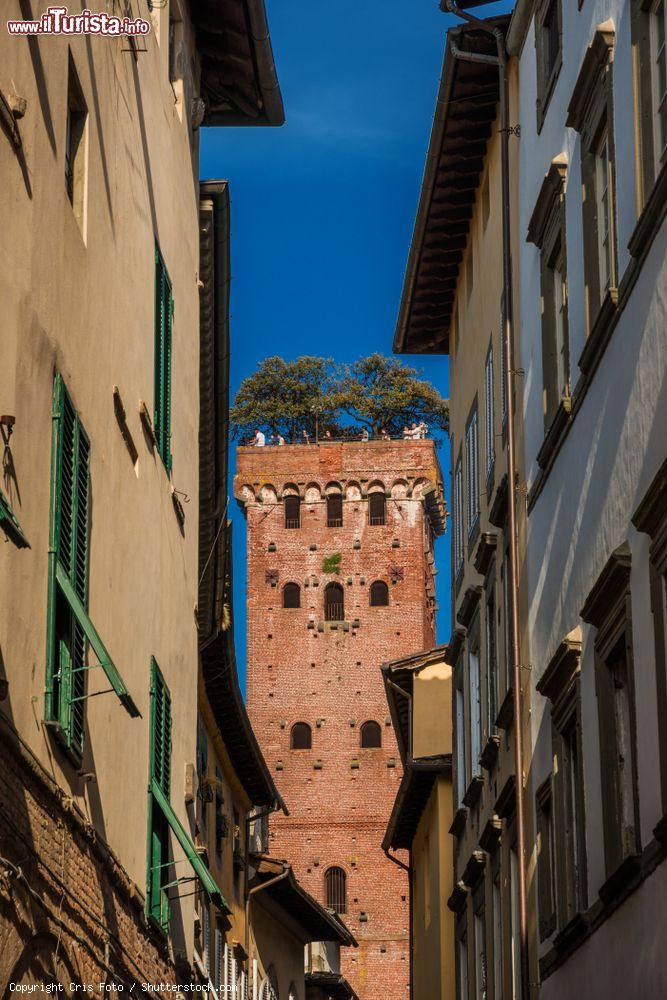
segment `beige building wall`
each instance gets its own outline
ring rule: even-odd
[[[28,108],[19,123],[23,146],[16,152],[3,134],[0,144],[0,287],[1,315],[0,411],[17,417],[11,442],[12,472],[2,484],[31,546],[0,545],[0,669],[10,686],[2,708],[39,760],[118,855],[142,892],[146,883],[147,782],[149,766],[149,675],[151,655],[156,657],[171,693],[173,720],[171,803],[186,829],[191,829],[184,802],[183,761],[195,761],[197,639],[193,611],[197,600],[198,262],[197,145],[167,71],[168,10],[155,10],[161,29],[138,42],[146,51],[134,56],[127,39],[53,38],[0,38],[0,89],[24,97]],[[62,376],[90,440],[92,505],[88,611],[142,715],[131,719],[112,693],[85,702],[86,742],[81,778],[58,750],[44,726],[44,707],[53,373]],[[170,476],[139,421],[140,400],[153,412],[155,242],[160,246],[173,285],[172,472]],[[73,64],[88,113],[84,138],[86,172],[83,215],[78,222],[64,186],[69,61]],[[131,457],[114,414],[113,386],[118,387],[137,457]],[[183,900],[179,946],[191,953],[193,900]],[[188,495],[185,522],[181,527],[172,502],[172,488]],[[192,33],[184,10],[185,66],[195,60]],[[101,669],[88,672],[90,695],[109,687]],[[2,14],[19,19],[26,6],[11,0]]]
[[[303,993],[305,952],[302,938],[291,932],[285,920],[271,913],[258,899],[250,901],[250,963],[258,985],[258,996],[262,997],[262,987],[267,979],[273,984],[276,991],[275,995],[281,998],[299,997]]]

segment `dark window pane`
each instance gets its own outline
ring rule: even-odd
[[[371,584],[370,591],[370,606],[375,607],[387,606],[389,603],[389,592],[387,584],[383,581],[376,581]]]
[[[381,747],[382,734],[380,725],[374,721],[370,721],[363,724],[361,728],[361,748],[377,748]]]

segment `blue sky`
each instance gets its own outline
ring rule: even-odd
[[[230,182],[232,277],[231,328],[231,393],[267,355],[323,354],[345,362],[377,351],[390,352],[442,64],[446,28],[455,20],[441,13],[434,0],[267,0],[268,19],[287,121],[281,129],[207,129],[202,134],[201,177],[226,179]],[[242,679],[245,665],[245,523],[234,503],[235,622],[237,654]],[[450,634],[448,535],[437,544],[438,641],[445,642]],[[407,358],[446,395],[450,392],[447,358]],[[449,496],[449,454],[445,446],[440,456]],[[512,5],[501,3],[484,8],[485,16]]]

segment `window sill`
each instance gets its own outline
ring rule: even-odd
[[[599,890],[599,897],[606,906],[617,905],[641,881],[641,855],[633,854],[626,857],[614,872],[606,880]]]
[[[451,825],[449,831],[451,835],[458,839],[462,834],[467,822],[468,810],[463,805],[457,809]]]
[[[544,439],[536,457],[537,462],[542,470],[548,469],[556,455],[564,438],[571,411],[571,399],[569,395],[563,396],[546,431]]]
[[[471,779],[462,800],[464,805],[469,808],[473,808],[479,800],[485,780],[481,774],[476,774]]]
[[[466,589],[456,616],[456,621],[464,628],[468,630],[479,605],[482,592],[481,586],[471,586]]]
[[[628,249],[633,258],[640,261],[647,253],[664,220],[667,209],[667,161],[662,167],[649,196],[638,219],[628,244]]]
[[[488,737],[487,741],[480,757],[480,763],[483,768],[490,772],[495,765],[498,757],[500,745],[500,738],[496,733]]]
[[[617,321],[618,317],[617,305],[618,301],[618,289],[612,286],[606,292],[592,326],[584,348],[579,359],[578,366],[584,375],[590,378],[597,367],[607,345]]]
[[[497,528],[503,529],[508,512],[508,478],[506,472],[499,483],[494,496],[488,515],[490,523]]]
[[[554,946],[557,951],[561,951],[572,946],[582,939],[586,934],[589,927],[589,922],[585,913],[577,912],[554,938]]]
[[[626,881],[623,892],[608,894],[609,902],[605,903],[601,896],[586,912],[576,914],[554,939],[552,948],[540,959],[540,971],[543,981],[552,974],[610,917],[614,914],[619,907],[664,861],[667,854],[667,816],[657,825],[662,827],[663,840],[657,837],[648,844],[640,856],[631,856],[634,869],[633,877]],[[616,879],[621,871],[630,859],[627,859],[612,877]]]
[[[514,716],[514,690],[512,685],[507,690],[507,691],[499,710],[495,722],[497,728],[507,731],[512,727]]]
[[[479,837],[479,844],[482,849],[491,855],[494,852],[499,844],[502,831],[502,821],[496,816],[492,816],[485,825]]]

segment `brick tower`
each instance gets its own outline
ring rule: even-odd
[[[272,818],[270,853],[289,860],[306,888],[322,903],[340,909],[360,946],[346,951],[342,970],[363,1000],[406,1000],[409,992],[409,920],[407,875],[382,854],[381,843],[400,779],[400,761],[379,671],[383,662],[434,646],[433,536],[444,528],[441,475],[432,441],[364,442],[238,449],[235,494],[247,517],[247,698],[252,724],[291,814]]]

